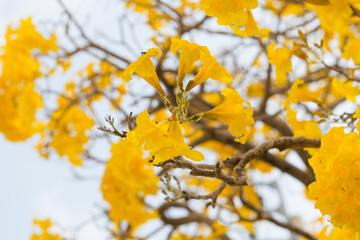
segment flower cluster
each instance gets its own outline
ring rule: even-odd
[[[172,116],[167,120],[159,124],[152,122],[149,115],[147,111],[145,111],[138,115],[137,120],[137,126],[134,131],[130,131],[127,135],[127,139],[134,143],[135,147],[146,150],[151,150],[150,154],[154,157],[153,163],[156,164],[163,161],[182,155],[191,159],[197,161],[203,160],[204,156],[198,151],[194,150],[190,150],[191,148],[185,143],[181,128],[176,114],[176,110],[174,110]]]
[[[49,154],[50,150],[55,150],[60,157],[65,157],[75,166],[82,166],[82,160],[81,155],[85,150],[85,145],[89,142],[89,138],[86,133],[90,129],[95,125],[94,120],[76,103],[70,103],[68,99],[61,96],[58,99],[58,109],[53,112],[52,118],[44,127],[44,133],[40,142],[38,145],[38,149],[41,155],[47,158]],[[68,97],[73,97],[76,95],[74,82],[71,82],[66,85],[65,92]]]
[[[269,29],[259,29],[251,11],[258,7],[258,1],[256,0],[251,1],[245,0],[231,1],[233,0],[200,0],[200,6],[206,13],[209,16],[217,17],[218,24],[228,26],[233,29],[234,33],[240,36],[248,37],[256,35],[267,36],[270,31]],[[244,26],[244,31],[239,27]]]
[[[58,48],[55,43],[57,37],[53,35],[48,40],[40,34],[32,23],[31,17],[25,20],[21,20],[20,25],[15,29],[9,26],[6,35],[6,44],[1,48],[4,52],[0,58],[2,66],[0,80],[0,100],[1,104],[0,117],[0,130],[8,140],[15,141],[21,141],[30,137],[41,130],[42,124],[36,118],[36,112],[43,107],[42,98],[35,89],[35,80],[44,75],[40,69],[41,65],[39,59],[39,55],[48,53],[51,51],[57,51]]]
[[[63,238],[58,234],[52,232],[52,227],[53,225],[50,219],[39,220],[35,219],[33,223],[34,227],[41,231],[37,231],[37,233],[32,234],[30,240],[63,240]]]
[[[151,194],[156,194],[157,190],[157,182],[153,172],[146,167],[146,162],[142,157],[142,152],[137,150],[134,146],[133,143],[126,139],[121,139],[120,141],[112,146],[112,158],[108,161],[102,181],[101,186],[103,197],[110,205],[110,212],[109,214],[112,221],[118,226],[121,221],[126,221],[133,226],[138,226],[150,219],[156,217],[153,212],[149,211],[144,203],[144,196]]]
[[[153,87],[154,87],[164,100],[164,104],[172,112],[172,116],[166,120],[160,123],[155,123],[151,121],[149,113],[145,111],[138,115],[137,119],[137,126],[134,130],[127,132],[127,139],[133,143],[135,147],[145,150],[150,151],[150,155],[154,157],[153,162],[155,164],[182,155],[193,160],[198,161],[203,160],[203,155],[199,152],[190,148],[185,142],[180,124],[187,121],[197,121],[203,118],[213,119],[228,124],[230,133],[238,139],[234,140],[245,143],[248,134],[247,127],[255,122],[252,117],[253,111],[249,102],[245,102],[249,107],[244,107],[244,101],[238,92],[229,88],[225,88],[222,93],[225,98],[224,102],[209,111],[195,114],[191,117],[187,117],[187,93],[210,78],[216,80],[226,83],[230,83],[233,79],[226,69],[217,62],[216,58],[211,55],[207,47],[203,46],[183,40],[173,38],[170,50],[175,54],[179,53],[179,63],[177,84],[178,90],[177,100],[178,106],[174,107],[169,105],[170,101],[166,99],[166,94],[163,89],[157,76],[155,67],[150,58],[154,56],[160,57],[160,50],[155,48],[150,49],[136,61],[129,65],[124,72],[124,79],[131,80],[131,74],[135,72]],[[203,63],[202,67],[192,80],[188,81],[187,85],[184,87],[185,75],[192,74],[195,61],[199,61]]]
[[[354,132],[347,134],[344,133],[344,127],[333,128],[321,138],[321,147],[319,151],[315,153],[309,161],[315,172],[316,181],[309,186],[309,192],[311,197],[316,200],[315,205],[322,213],[330,215],[332,224],[336,227],[346,227],[354,231],[360,231],[360,219],[358,214],[360,211],[360,204],[358,200],[360,196],[360,136]]]

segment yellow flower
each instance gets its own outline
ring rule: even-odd
[[[269,29],[259,29],[257,24],[250,10],[255,9],[258,5],[258,1],[256,0],[251,1],[247,0],[239,0],[235,1],[231,0],[201,0],[200,6],[206,13],[209,16],[217,17],[218,24],[222,25],[226,25],[232,28],[235,34],[246,37],[257,35],[263,36],[267,36],[270,31]],[[245,26],[245,30],[241,30],[239,26]]]
[[[180,88],[182,88],[183,84],[182,82],[186,74],[190,73],[194,62],[199,60],[205,64],[203,66],[193,80],[190,81],[187,85],[185,91],[189,91],[196,86],[204,82],[210,78],[214,80],[219,80],[225,83],[229,83],[233,80],[231,76],[224,67],[221,66],[213,56],[211,56],[210,52],[206,46],[201,46],[195,43],[191,43],[186,40],[182,40],[174,38],[173,37],[172,44],[170,49],[175,55],[177,51],[181,51],[179,63],[178,78]]]
[[[157,144],[162,144],[163,137],[166,132],[168,128],[167,122],[165,120],[162,124],[157,124],[151,121],[148,112],[144,111],[138,115],[136,119],[137,125],[135,129],[127,133],[127,139],[134,143],[135,148],[144,148],[144,150],[150,150],[156,148]]]
[[[305,81],[298,78],[297,78],[292,85],[290,94],[289,95],[288,99],[290,103],[296,103],[300,101],[313,101],[320,98],[322,93],[323,93],[324,88],[320,87],[316,91],[312,91],[307,87],[309,86],[303,82]]]
[[[251,12],[252,11],[247,10],[248,18],[248,22],[245,24],[244,29],[245,30],[240,30],[239,27],[235,26],[230,26],[234,31],[235,34],[241,36],[245,37],[249,37],[257,35],[262,36],[267,36],[271,30],[266,28],[260,29],[259,28]]]
[[[275,49],[276,44],[274,43],[270,43],[268,47],[267,52],[269,60],[269,63],[275,66],[276,82],[276,86],[282,86],[286,84],[287,82],[287,78],[286,73],[292,71],[292,67],[290,57],[291,59],[291,56],[290,51],[286,48],[284,47]]]
[[[107,163],[101,185],[101,190],[103,197],[110,205],[109,215],[112,221],[117,224],[122,220],[126,220],[133,226],[138,226],[149,220],[156,217],[155,213],[152,211],[148,211],[142,197],[150,194],[155,195],[158,189],[157,184],[157,180],[154,176],[153,170],[148,167],[145,160],[142,157],[142,151],[138,151],[138,149],[134,148],[133,143],[126,139],[121,139],[118,143],[114,144],[111,149],[112,157]]]
[[[20,21],[20,25],[16,28],[9,26],[5,37],[7,43],[0,48],[4,52],[0,57],[1,74],[0,79],[0,100],[1,104],[0,117],[0,131],[8,140],[15,141],[21,141],[29,138],[36,133],[41,131],[43,124],[36,119],[37,110],[43,107],[42,97],[35,91],[36,79],[42,77],[44,68],[38,58],[39,53],[46,54],[52,51],[57,51],[56,40],[56,36],[52,34],[51,38],[47,39],[38,32],[36,28],[32,23],[30,18]]]
[[[346,227],[353,231],[360,231],[360,217],[358,213],[360,212],[360,204],[359,200],[360,196],[360,138],[359,134],[353,132],[348,134],[344,134],[344,127],[333,128],[321,138],[321,148],[313,156],[309,161],[310,164],[314,170],[316,181],[309,185],[309,194],[315,200],[315,207],[319,209],[323,215],[328,214],[331,216],[331,223],[336,227]]]
[[[226,98],[224,102],[216,107],[209,111],[204,113],[204,117],[207,117],[218,120],[225,123],[229,125],[228,129],[233,136],[240,137],[235,141],[240,141],[241,143],[245,143],[248,135],[247,126],[253,124],[254,122],[252,115],[253,115],[253,110],[249,102],[245,102],[250,108],[245,108],[244,104],[243,106],[244,101],[238,92],[229,88],[225,88],[222,93]]]
[[[191,72],[194,62],[199,60],[201,55],[202,47],[195,43],[190,43],[189,41],[176,38],[172,38],[172,43],[170,49],[175,55],[177,51],[181,51],[180,55],[178,71],[178,82],[180,87],[182,87],[182,83],[185,76],[187,74]]]
[[[124,79],[129,82],[132,78],[131,74],[135,72],[147,82],[152,86],[164,97],[165,93],[160,84],[158,77],[156,73],[156,69],[153,63],[150,59],[150,58],[154,56],[159,57],[160,55],[160,49],[156,48],[151,48],[142,56],[138,58],[138,60],[130,64],[124,71]]]
[[[327,226],[323,228],[323,230],[319,233],[318,238],[318,240],[339,240],[343,239],[350,240],[359,240],[360,238],[360,233],[355,231],[353,231],[350,229],[345,227],[343,228],[333,228],[331,229],[331,233],[328,235],[326,235],[326,234],[328,227],[329,226]]]
[[[145,150],[150,150],[150,155],[154,156],[153,164],[155,164],[182,155],[190,159],[197,161],[203,160],[204,156],[199,151],[193,150],[185,143],[181,128],[176,115],[176,110],[174,110],[173,115],[167,120],[159,124],[151,122],[150,117],[147,111],[140,113],[137,118],[137,126],[134,130],[127,133],[127,139],[134,143],[135,147],[144,149]]]
[[[258,97],[263,97],[264,95],[264,88],[263,84],[259,83],[253,83],[247,86],[247,95],[249,98]]]
[[[351,6],[347,0],[329,0],[330,4],[328,5],[323,5],[305,4],[306,8],[310,9],[315,10],[317,16],[320,21],[321,26],[326,32],[331,33],[347,34],[351,31],[350,28],[351,18],[353,14],[353,11],[350,6]]]
[[[193,80],[190,80],[186,87],[185,91],[189,91],[196,86],[204,82],[208,79],[210,78],[214,80],[219,80],[225,83],[228,83],[234,80],[232,78],[231,76],[224,67],[219,64],[216,59],[217,58],[212,57],[209,51],[205,46],[203,49],[203,54],[200,59],[204,64],[197,75],[195,76]]]
[[[248,15],[246,10],[254,9],[259,5],[257,0],[248,1],[250,0],[236,0],[238,1],[230,0],[200,0],[200,6],[206,13],[209,16],[217,17],[218,24],[231,26],[235,24],[241,26],[245,25],[248,21]]]
[[[352,59],[355,64],[360,65],[360,52],[358,51],[360,48],[360,38],[350,38],[350,39],[344,48],[344,50],[342,56],[344,58],[348,60]]]
[[[84,112],[78,107],[74,106],[66,110],[62,109],[57,111],[54,116],[58,114],[63,114],[64,110],[66,113],[59,119],[55,117],[55,120],[50,122],[47,128],[51,129],[54,133],[52,141],[50,145],[57,153],[61,157],[67,157],[71,163],[75,166],[82,166],[82,160],[81,155],[85,150],[85,145],[89,142],[89,138],[85,133],[94,126],[94,121]]]
[[[167,24],[171,19],[171,17],[167,14],[162,13],[162,11],[155,7],[155,3],[156,4],[154,0],[126,0],[126,7],[134,9],[137,12],[141,13],[147,17],[148,23],[153,29],[157,31],[163,27],[167,25]]]
[[[37,231],[37,233],[33,233],[30,239],[31,240],[63,240],[63,239],[60,235],[53,233],[50,231],[49,230],[52,226],[53,225],[50,219],[48,217],[47,219],[41,220],[34,219],[33,223],[34,227],[38,228],[41,231]]]
[[[282,2],[275,0],[269,0],[265,2],[264,8],[267,10],[269,10],[273,12],[276,16],[280,14],[282,15],[280,16],[292,15],[299,16],[304,12],[305,8],[303,4],[296,2]]]
[[[352,116],[355,118],[356,118],[360,119],[360,107],[358,107],[354,115]],[[360,134],[360,121],[359,119],[356,125],[356,128]]]
[[[79,105],[75,104],[71,106],[69,100],[61,96],[58,99],[58,109],[53,112],[51,119],[44,128],[43,135],[37,147],[41,155],[48,158],[49,150],[55,150],[60,157],[66,157],[75,166],[82,166],[82,161],[81,154],[85,152],[85,145],[89,142],[89,138],[87,135],[87,131],[91,129],[94,125],[93,119],[81,109]],[[74,82],[69,82],[66,86],[64,96],[75,97],[76,94],[75,89],[76,86]]]
[[[292,126],[294,133],[294,137],[301,137],[301,136],[309,138],[321,138],[322,134],[317,122],[312,120],[306,121],[305,120],[301,121],[297,120],[297,112],[291,109],[289,104],[288,102],[284,104],[287,110],[287,115],[286,113],[288,123]]]
[[[356,98],[359,94],[360,96],[360,88],[357,86],[353,86],[353,83],[350,81],[346,81],[344,78],[344,80],[340,82],[337,77],[334,77],[331,82],[331,93],[337,97],[344,97],[348,100],[354,103],[356,102]]]

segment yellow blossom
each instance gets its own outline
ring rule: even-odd
[[[33,233],[30,239],[31,240],[63,240],[63,239],[59,234],[53,233],[53,231],[51,229],[53,225],[50,219],[48,219],[50,218],[42,220],[34,219],[33,223],[34,227],[40,230],[41,231],[37,231],[37,233]]]
[[[192,69],[194,62],[198,61],[200,59],[201,51],[202,53],[204,47],[198,45],[198,44],[194,43],[190,43],[189,41],[176,38],[172,38],[172,43],[170,49],[172,53],[176,54],[178,52],[176,51],[181,51],[180,55],[178,71],[178,82],[180,87],[182,87],[182,83],[185,76],[185,75],[190,73]]]
[[[343,239],[350,240],[360,240],[360,232],[356,232],[351,230],[351,229],[345,227],[343,228],[333,228],[331,229],[331,233],[328,235],[326,235],[326,234],[328,227],[327,225],[319,234],[318,236],[318,240],[339,240]]]
[[[134,143],[135,148],[144,148],[144,150],[150,150],[156,148],[158,144],[164,144],[161,142],[159,142],[164,140],[163,136],[166,132],[168,128],[168,123],[167,121],[157,124],[151,121],[148,112],[144,111],[138,115],[136,119],[137,125],[135,129],[127,133],[127,139]]]
[[[217,17],[218,24],[228,26],[233,29],[234,33],[240,36],[248,37],[256,35],[267,36],[270,31],[269,29],[259,29],[257,24],[251,12],[251,9],[255,9],[258,5],[258,1],[256,0],[251,1],[247,0],[239,0],[235,1],[229,0],[200,0],[200,8],[202,8],[208,16]],[[245,26],[244,30],[239,29],[241,26]]]
[[[239,0],[235,1],[231,0],[200,0],[200,6],[206,13],[209,16],[217,17],[218,24],[222,25],[226,25],[230,26],[235,24],[236,25],[241,26],[245,25],[248,21],[248,15],[246,11],[247,10],[255,9],[258,5],[258,1],[256,0],[251,1],[247,0]]]
[[[87,104],[91,109],[91,104],[95,101],[100,101],[103,97],[102,92],[106,92],[110,87],[112,92],[117,94],[114,100],[117,104],[121,103],[122,98],[126,92],[126,81],[123,80],[124,74],[122,70],[120,71],[114,66],[105,61],[99,62],[92,62],[82,69],[78,71],[77,75],[83,79],[82,84],[78,84],[81,88],[81,92],[85,93],[89,96],[86,99]]]
[[[264,95],[264,89],[263,84],[259,83],[253,83],[247,86],[247,95],[249,98],[258,97],[263,97]]]
[[[212,119],[216,119],[229,125],[228,129],[233,136],[238,137],[235,141],[240,141],[241,143],[245,143],[248,135],[247,127],[255,122],[252,117],[253,113],[253,110],[249,102],[245,102],[250,108],[245,108],[244,101],[238,92],[229,88],[225,88],[222,93],[226,98],[224,102],[216,107],[209,111],[204,113],[204,117],[208,117]]]
[[[131,74],[135,72],[147,82],[152,86],[164,97],[165,93],[160,84],[158,77],[156,73],[156,69],[153,63],[150,59],[150,58],[154,56],[159,57],[160,55],[160,49],[156,48],[150,48],[144,55],[139,57],[138,60],[130,64],[124,71],[124,79],[128,81],[132,80]]]
[[[143,148],[145,150],[150,150],[150,155],[154,156],[153,164],[154,164],[182,155],[190,159],[197,161],[203,160],[204,156],[199,151],[193,150],[185,143],[181,128],[176,115],[176,110],[174,110],[173,115],[167,120],[159,124],[152,122],[147,111],[140,113],[137,118],[137,126],[134,130],[127,133],[127,138],[138,148]]]
[[[126,7],[134,9],[137,12],[141,13],[147,17],[148,23],[153,29],[157,31],[166,26],[168,21],[172,19],[169,15],[165,14],[158,10],[154,6],[156,1],[152,0],[126,0]]]
[[[292,71],[292,67],[290,57],[291,59],[291,56],[290,51],[286,48],[284,47],[275,49],[276,44],[274,43],[270,43],[267,49],[268,59],[269,59],[269,63],[275,66],[276,81],[275,84],[277,86],[282,86],[286,84],[287,82],[287,78],[286,73]]]
[[[290,15],[294,15],[299,16],[303,13],[305,9],[303,4],[296,2],[283,2],[275,0],[267,0],[264,7],[266,10],[270,10],[271,11],[276,15],[280,14],[283,16]]]
[[[285,105],[287,109],[287,115],[286,113],[288,123],[292,126],[294,133],[294,137],[301,137],[301,136],[309,138],[321,138],[322,134],[317,122],[313,121],[314,120],[304,121],[306,120],[301,121],[297,120],[297,112],[291,109],[288,103],[285,104]]]
[[[35,89],[35,80],[43,75],[41,68],[42,66],[39,60],[38,53],[46,54],[52,51],[57,51],[56,40],[56,36],[52,34],[51,38],[47,39],[39,33],[33,24],[31,18],[20,21],[20,25],[15,29],[11,26],[9,26],[5,37],[6,43],[1,49],[5,51],[0,57],[1,64],[0,77],[0,100],[1,104],[0,117],[0,131],[8,140],[15,141],[21,141],[31,137],[34,134],[41,131],[43,124],[36,119],[37,110],[43,107],[42,98]]]
[[[200,61],[204,63],[203,67],[201,68],[199,72],[194,78],[195,79],[190,80],[186,87],[185,91],[189,91],[196,86],[204,82],[208,79],[210,78],[214,80],[219,80],[225,83],[228,83],[234,80],[232,78],[231,76],[224,67],[219,64],[216,59],[217,58],[212,57],[209,51],[205,46],[203,49],[203,53],[200,58]]]
[[[355,64],[360,65],[360,52],[357,50],[360,49],[360,38],[350,38],[350,39],[344,48],[344,50],[342,56],[344,58],[348,60],[352,59]]]
[[[57,153],[61,157],[67,157],[71,163],[75,166],[82,166],[82,159],[80,155],[85,151],[84,145],[89,142],[89,138],[85,133],[94,126],[94,121],[85,113],[77,107],[72,107],[59,119],[51,122],[47,127],[53,131],[54,131],[53,139],[50,145]],[[59,112],[54,114],[63,114]]]
[[[296,103],[300,101],[313,101],[320,98],[322,93],[323,93],[324,88],[319,88],[315,91],[311,91],[308,86],[308,85],[303,82],[305,81],[298,78],[297,78],[292,85],[290,93],[288,97],[289,102],[292,103]]]
[[[323,215],[327,214],[331,216],[331,223],[336,227],[346,227],[353,231],[360,231],[360,218],[358,213],[360,212],[360,203],[358,200],[360,196],[360,162],[359,158],[360,154],[360,138],[359,134],[353,132],[348,134],[344,134],[344,127],[336,128],[334,127],[326,134],[321,138],[321,148],[312,157],[309,162],[314,170],[316,181],[309,185],[309,194],[315,200],[315,207],[319,209]]]
[[[176,38],[172,38],[172,44],[170,49],[174,54],[178,51],[181,51],[180,56],[178,74],[178,82],[181,89],[183,85],[183,80],[186,74],[190,73],[194,62],[199,60],[204,63],[198,74],[187,84],[185,91],[189,91],[196,86],[204,82],[210,78],[214,80],[219,80],[225,83],[229,83],[233,80],[231,76],[223,66],[221,66],[213,56],[211,56],[210,52],[206,46],[201,46],[195,43],[191,43],[186,40],[181,40]]]
[[[217,156],[219,160],[223,160],[227,158],[236,154],[236,149],[233,147],[222,143],[215,140],[209,140],[199,144],[199,147],[206,148],[209,150],[213,151]],[[188,139],[190,142],[195,141],[200,138],[204,135],[204,132],[200,129],[198,129],[193,126],[190,123],[186,122],[188,123],[183,123],[182,126],[183,127],[185,131],[185,135]]]
[[[37,148],[42,156],[47,157],[50,150],[55,150],[60,157],[66,157],[75,166],[82,166],[82,159],[81,155],[85,150],[85,145],[89,142],[89,138],[86,132],[94,126],[94,122],[92,118],[82,110],[78,104],[73,104],[67,99],[61,96],[58,98],[58,109],[53,112],[51,120],[45,125],[43,135]],[[69,82],[66,86],[66,90],[64,95],[69,95],[69,97],[75,97],[75,88],[76,86],[74,82]]]
[[[347,0],[329,0],[330,4],[326,5],[322,5],[306,4],[306,8],[310,9],[315,10],[317,16],[320,21],[321,27],[326,31],[324,32],[332,33],[349,34],[350,30],[349,26],[351,22],[351,19],[353,12]]]
[[[260,29],[257,24],[251,12],[252,11],[247,10],[248,18],[248,20],[244,27],[244,30],[240,30],[237,26],[231,26],[231,27],[234,31],[235,34],[241,36],[245,37],[249,37],[257,35],[262,36],[267,36],[271,30],[266,28]]]
[[[358,107],[354,115],[352,116],[355,118],[356,118],[360,119],[360,107]],[[359,119],[356,125],[356,128],[360,134],[360,121]]]
[[[334,77],[331,82],[331,93],[337,97],[344,97],[348,100],[354,103],[355,103],[356,99],[357,96],[360,95],[360,89],[358,86],[354,86],[352,82],[351,81],[347,81],[344,79],[343,81],[339,81],[337,77]]]
[[[110,205],[110,209],[109,214],[112,221],[117,225],[121,221],[128,221],[129,224],[136,227],[151,219],[156,217],[155,212],[148,210],[143,200],[144,196],[151,194],[151,195],[156,194],[158,189],[157,184],[157,180],[154,176],[153,170],[146,166],[146,162],[142,157],[142,152],[134,148],[133,143],[126,139],[121,139],[118,143],[114,144],[111,149],[112,157],[106,165],[106,167],[101,185],[101,190],[103,197]]]

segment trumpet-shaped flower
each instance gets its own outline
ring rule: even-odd
[[[244,101],[238,92],[229,88],[225,88],[222,93],[226,98],[224,102],[216,107],[209,111],[204,113],[204,117],[208,117],[214,119],[216,119],[229,125],[228,129],[233,136],[240,137],[235,140],[245,144],[248,133],[246,127],[249,125],[254,123],[253,116],[252,118],[253,113],[253,109],[248,101],[245,102],[250,108],[245,108],[244,104]]]
[[[154,156],[154,164],[182,155],[190,159],[197,161],[203,160],[204,156],[199,151],[193,150],[185,143],[180,124],[177,119],[176,110],[175,110],[169,119],[159,124],[152,122],[147,111],[140,113],[137,118],[137,126],[134,130],[127,133],[127,139],[135,144],[133,145],[139,148],[143,147],[144,150],[150,150],[150,155]]]
[[[150,59],[150,58],[154,56],[159,57],[160,55],[160,49],[156,48],[151,48],[142,56],[138,58],[138,60],[129,65],[124,71],[124,79],[128,81],[130,81],[132,78],[131,74],[135,72],[147,82],[152,86],[164,97],[165,93],[160,84],[158,77],[156,73],[156,69],[153,63]]]
[[[186,87],[185,91],[189,91],[196,86],[204,82],[208,79],[210,78],[214,80],[219,80],[225,83],[228,83],[234,80],[232,78],[231,76],[224,67],[219,64],[214,57],[210,54],[209,50],[205,47],[203,49],[203,54],[200,59],[204,64],[200,71],[199,72],[195,77],[195,78],[188,83]]]
[[[138,115],[136,119],[137,125],[134,130],[127,133],[127,139],[134,143],[135,148],[142,148],[142,146],[144,150],[150,150],[157,147],[158,144],[162,144],[163,136],[165,135],[168,128],[166,122],[160,123],[162,124],[157,124],[151,121],[148,112],[144,111]]]
[[[178,78],[179,86],[182,87],[182,82],[186,74],[190,73],[193,66],[194,62],[199,60],[201,55],[202,47],[195,43],[190,43],[190,42],[186,40],[181,40],[173,37],[170,49],[175,55],[179,50],[181,51],[180,56],[178,72]]]
[[[190,72],[195,61],[199,60],[205,64],[203,66],[193,80],[190,81],[186,87],[186,91],[190,91],[194,87],[204,82],[210,78],[215,80],[219,80],[225,83],[229,83],[233,80],[231,76],[224,67],[221,66],[213,56],[211,56],[210,52],[207,47],[199,45],[195,43],[191,43],[186,40],[182,40],[173,38],[172,43],[170,50],[175,53],[179,50],[181,51],[180,55],[178,76],[179,86],[182,87],[182,82],[186,74],[190,73]]]

